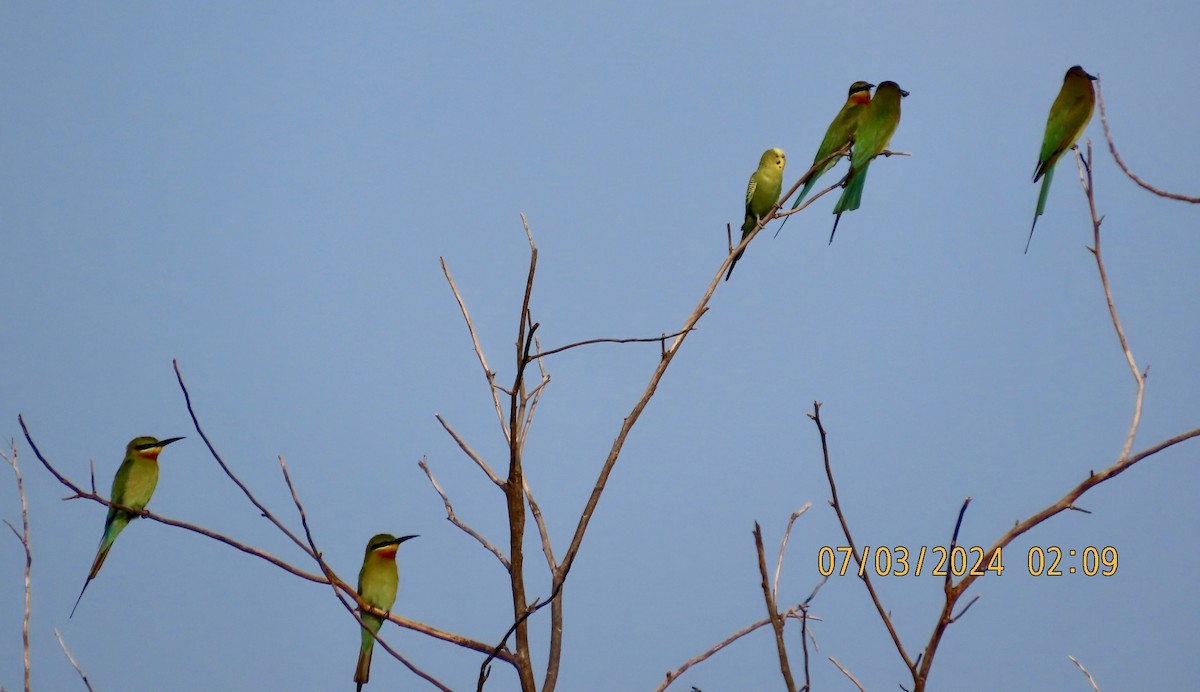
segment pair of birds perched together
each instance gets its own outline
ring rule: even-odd
[[[900,100],[909,94],[892,81],[880,83],[873,99],[869,91],[874,85],[858,80],[850,86],[847,100],[829,126],[815,156],[804,185],[792,206],[793,211],[799,206],[820,177],[837,164],[839,151],[849,148],[850,168],[843,185],[843,191],[833,209],[836,219],[830,238],[831,243],[842,213],[859,208],[866,177],[871,161],[885,150],[898,125],[900,117]],[[1059,93],[1051,107],[1033,181],[1043,180],[1033,221],[1025,250],[1026,254],[1038,217],[1043,214],[1055,165],[1064,152],[1072,148],[1092,117],[1096,95],[1091,82],[1097,79],[1076,65],[1068,69]],[[742,240],[759,227],[777,203],[782,189],[782,176],[786,158],[783,150],[775,148],[763,153],[757,170],[751,175],[747,190]],[[727,281],[744,250],[733,258],[726,276]]]
[[[157,485],[159,473],[158,458],[164,447],[184,438],[177,437],[161,440],[148,436],[134,438],[128,445],[125,457],[114,478],[110,497],[115,506],[109,507],[102,537],[90,572],[71,612],[72,616],[89,584],[97,575],[117,537],[148,503]],[[394,604],[398,589],[398,570],[395,559],[400,543],[416,537],[412,535],[397,537],[387,534],[376,534],[368,542],[357,586],[358,592],[365,602],[383,611],[389,611]],[[383,622],[382,617],[366,612],[359,612],[363,623],[361,648],[354,677],[358,690],[368,681],[370,664],[375,640],[373,634],[378,632]]]

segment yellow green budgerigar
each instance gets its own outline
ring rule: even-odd
[[[1089,74],[1078,64],[1070,68],[1065,75],[1061,89],[1050,109],[1042,146],[1032,182],[1043,179],[1034,218],[1025,250],[1027,254],[1038,217],[1043,214],[1056,163],[1065,152],[1072,148],[1085,129],[1093,114],[1095,94],[1092,82],[1097,78]]]
[[[783,172],[786,161],[785,153],[779,147],[766,150],[761,157],[757,170],[751,175],[747,189],[745,207],[745,218],[742,228],[742,236],[743,240],[754,231],[778,202],[782,189]],[[737,262],[745,251],[738,253],[731,263],[725,281],[729,279]]]
[[[861,117],[871,99],[870,89],[876,86],[864,81],[856,81],[850,87],[846,101],[829,126],[813,160],[813,167],[834,152],[853,142]],[[814,171],[798,195],[792,207],[793,210],[799,206],[820,177],[836,165],[839,159],[835,158]]]
[[[877,87],[874,97],[865,108],[856,133],[850,168],[844,188],[833,210],[836,217],[830,239],[831,244],[842,213],[859,209],[867,172],[873,159],[885,150],[899,123],[901,112],[901,98],[908,96],[908,92],[900,88],[896,82],[886,80]]]
[[[125,457],[114,477],[110,498],[112,502],[134,510],[143,510],[154,493],[159,477],[158,456],[164,447],[183,438],[177,437],[161,440],[148,436],[136,437],[128,443]],[[138,516],[125,510],[110,506],[107,515],[103,534],[91,569],[69,617],[72,617],[88,585],[96,577],[116,539],[132,519]]]
[[[359,574],[357,589],[362,599],[372,606],[384,611],[390,611],[396,600],[399,578],[396,557],[400,543],[416,537],[412,535],[398,537],[382,533],[372,537],[366,547],[363,564]],[[359,692],[368,681],[371,661],[375,641],[372,632],[377,634],[384,620],[380,616],[360,611],[360,616],[364,625],[361,632],[361,646],[354,677]]]

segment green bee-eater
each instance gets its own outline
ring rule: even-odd
[[[856,81],[850,86],[847,100],[829,126],[813,160],[814,166],[834,152],[844,147],[853,141],[862,115],[871,99],[870,89],[876,85],[863,81]],[[821,176],[837,164],[838,159],[833,159],[814,172],[801,190],[791,209],[797,208]]]
[[[359,574],[357,590],[360,596],[367,604],[384,611],[390,611],[396,600],[399,580],[398,568],[395,560],[399,544],[418,536],[412,535],[398,537],[381,533],[372,537],[366,547],[363,564]],[[382,617],[366,612],[359,611],[363,622],[361,647],[354,676],[358,692],[369,679],[369,671],[375,640],[371,633],[378,633],[383,621]]]
[[[129,441],[124,459],[114,478],[110,498],[112,502],[136,510],[143,510],[151,498],[157,485],[159,470],[157,458],[164,447],[184,437],[175,437],[160,441],[147,435]],[[89,584],[96,576],[117,537],[133,518],[139,515],[109,506],[103,534],[90,572],[71,612],[72,616]]]
[[[763,152],[757,169],[750,177],[746,194],[745,211],[745,218],[742,228],[742,241],[759,225],[763,217],[767,215],[779,200],[782,189],[782,180],[786,159],[783,149],[773,148]],[[735,265],[745,251],[738,253],[731,262],[725,281],[729,279]]]
[[[842,213],[859,208],[866,177],[871,161],[886,149],[899,123],[901,112],[901,98],[910,95],[893,81],[885,81],[879,85],[873,98],[863,111],[856,134],[849,173],[842,193],[832,211],[837,216],[830,238],[831,244]]]
[[[1064,78],[1062,87],[1049,112],[1043,143],[1033,178],[1034,183],[1043,178],[1036,209],[1025,251],[1027,253],[1038,217],[1043,214],[1056,163],[1064,152],[1072,148],[1085,129],[1093,113],[1095,93],[1091,82],[1097,78],[1089,74],[1078,64],[1068,70]]]

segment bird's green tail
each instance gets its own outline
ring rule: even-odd
[[[836,216],[829,242],[831,244],[842,214],[847,211],[857,210],[859,208],[866,177],[869,169],[869,160],[867,164],[857,173],[852,173],[852,177],[846,185],[833,210]]]
[[[71,618],[78,606],[86,589],[90,583],[97,575],[117,537],[130,521],[131,515],[121,511],[111,511],[90,572],[69,616]]]
[[[839,214],[845,211],[851,211],[856,210],[860,207],[862,195],[869,167],[869,161],[853,179],[848,182],[846,187],[834,208],[833,213]]]
[[[1055,168],[1052,164],[1045,171],[1042,180],[1042,184],[1039,195],[1038,202],[1025,249],[1025,254],[1027,254],[1038,218],[1043,214]]]
[[[369,681],[369,673],[375,640],[368,628],[377,633],[382,623],[382,619],[368,613],[361,613],[361,618],[366,626],[361,629],[362,642],[354,676],[354,680],[358,685],[357,689],[361,691],[362,685]]]

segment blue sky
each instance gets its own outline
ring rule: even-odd
[[[984,545],[1118,455],[1132,408],[1134,385],[1115,341],[1090,253],[1091,226],[1073,162],[1061,166],[1028,256],[1022,252],[1038,189],[1030,180],[1047,112],[1069,65],[1101,75],[1110,121],[1126,161],[1157,186],[1197,194],[1195,121],[1200,10],[1194,3],[1010,3],[999,6],[764,3],[754,8],[612,2],[590,7],[374,3],[353,6],[238,4],[5,5],[0,11],[0,237],[6,289],[0,434],[17,438],[20,412],[46,454],[79,481],[93,459],[104,490],[130,437],[188,435],[167,451],[152,508],[300,560],[222,476],[193,431],[170,365],[177,357],[206,430],[234,468],[280,516],[293,517],[274,457],[284,454],[329,562],[354,578],[366,539],[378,531],[422,534],[402,547],[399,613],[482,640],[495,640],[509,624],[507,583],[497,562],[450,524],[416,462],[425,456],[466,521],[501,542],[503,501],[435,422],[439,412],[498,468],[503,454],[491,402],[437,258],[447,259],[501,379],[507,381],[528,253],[518,214],[526,213],[541,252],[533,307],[547,348],[583,338],[649,336],[678,329],[725,258],[725,223],[740,224],[746,179],[766,147],[788,152],[787,185],[802,174],[852,80],[895,81],[910,92],[892,147],[914,155],[875,163],[861,209],[845,216],[830,246],[831,199],[821,199],[775,238],[758,236],[675,361],[626,446],[567,585],[566,648],[560,690],[653,689],[665,672],[764,614],[750,530],[757,519],[774,547],[792,510],[814,503],[792,532],[780,600],[798,602],[816,585],[818,548],[844,543],[829,505],[816,432],[804,414],[820,399],[843,502],[860,543],[915,548],[947,543],[962,498],[972,496],[960,542]],[[72,621],[66,617],[91,562],[105,512],[93,503],[70,502],[21,441],[34,539],[33,681],[43,690],[79,684],[52,637],[57,626],[98,689],[349,689],[358,633],[328,591],[195,536],[143,521],[126,531]],[[976,583],[981,600],[946,636],[930,679],[934,689],[1090,689],[1066,656],[1079,657],[1104,689],[1182,689],[1200,674],[1190,641],[1199,614],[1195,443],[1164,452],[1084,497],[1086,513],[1060,515],[1011,545],[1006,575]],[[1109,275],[1135,357],[1151,371],[1137,450],[1200,424],[1197,208],[1137,189],[1098,148],[1094,172]],[[657,362],[658,345],[600,346],[549,358],[552,377],[530,436],[526,469],[561,552],[612,439]],[[847,576],[827,583],[815,602],[814,685],[845,690],[834,656],[872,690],[908,680],[860,582]],[[765,630],[691,671],[677,689],[776,689],[780,678]],[[922,646],[936,619],[942,583],[927,576],[875,581],[909,649]],[[1030,577],[1021,565],[1031,546],[1116,546],[1121,564],[1116,577]],[[20,686],[20,547],[12,540],[0,552],[0,686]],[[386,638],[456,690],[473,685],[478,656],[388,626]],[[370,689],[421,688],[395,661],[377,655]],[[488,689],[516,689],[515,677],[498,665]],[[6,481],[0,515],[18,518],[15,491]],[[532,554],[531,594],[548,585]],[[534,640],[545,641],[547,617],[533,617]],[[1098,116],[1084,135],[1103,142]]]

